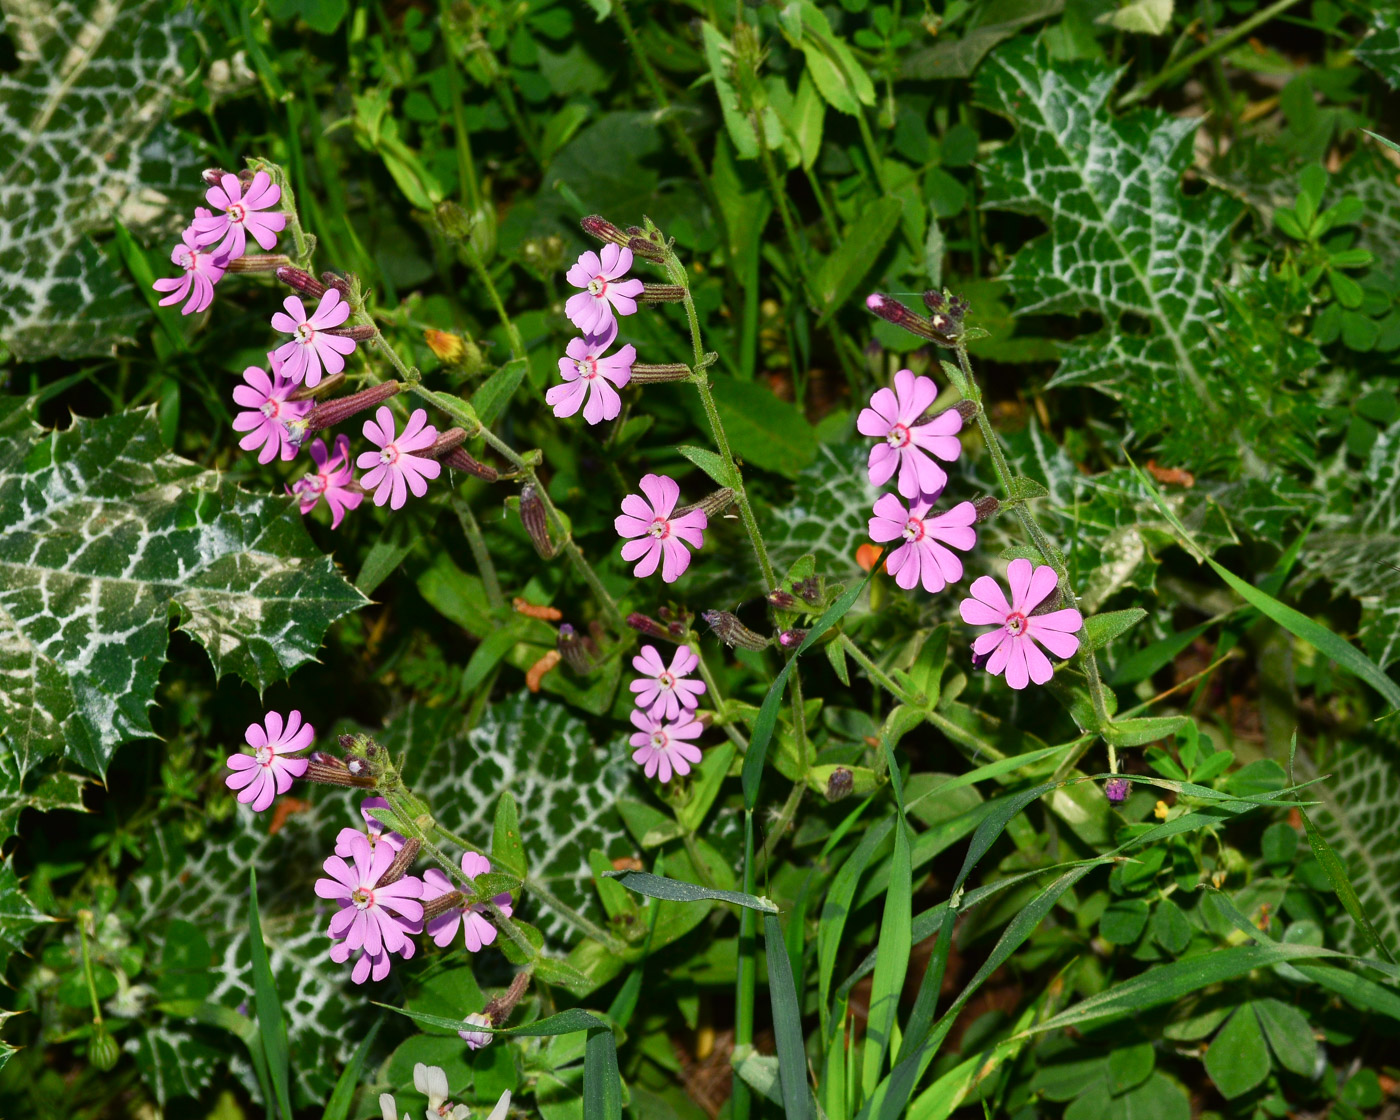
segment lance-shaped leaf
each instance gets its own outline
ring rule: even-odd
[[[101,775],[118,744],[151,732],[147,712],[167,649],[170,615],[207,650],[217,675],[232,671],[260,689],[313,657],[330,622],[368,601],[340,576],[330,558],[316,552],[289,498],[248,494],[216,473],[164,451],[153,410],[129,412],[98,420],[75,419],[65,431],[46,431],[36,426],[24,401],[6,397],[0,400],[0,750],[22,779],[37,757],[61,753]]]
[[[1017,126],[1016,138],[987,161],[984,176],[986,206],[1029,214],[1044,221],[1049,230],[1019,250],[1006,274],[1022,312],[1094,313],[1104,320],[1105,330],[1066,349],[1053,385],[1087,384],[1122,399],[1138,433],[1157,432],[1205,416],[1210,355],[1208,325],[1218,309],[1213,284],[1225,274],[1229,234],[1243,207],[1218,190],[1188,197],[1181,191],[1180,176],[1191,163],[1195,122],[1148,109],[1113,118],[1107,104],[1120,74],[1096,64],[1052,62],[1044,46],[1022,38],[1000,48],[983,64],[976,82],[976,99]]]
[[[0,76],[0,240],[0,339],[20,358],[106,353],[150,314],[146,303],[90,239],[93,233],[108,230],[119,211],[127,225],[166,211],[170,192],[178,183],[197,188],[198,152],[161,118],[177,85],[184,80],[180,48],[196,16],[155,0],[67,0],[45,4],[7,0],[0,4],[0,29],[14,45],[20,66]]]

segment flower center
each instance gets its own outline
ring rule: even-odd
[[[387,465],[391,465],[397,462],[400,456],[399,450],[395,444],[391,443],[382,448],[380,455],[380,462]]]
[[[1025,615],[1019,612],[1014,612],[1007,616],[1005,627],[1007,631],[1011,636],[1016,637],[1025,632],[1027,625],[1027,620]]]
[[[576,366],[579,376],[586,380],[594,380],[598,375],[597,361],[596,358],[588,358],[576,361]]]
[[[925,534],[925,530],[923,522],[919,519],[911,516],[906,522],[902,534],[905,540],[911,542],[916,542],[922,540]]]
[[[304,322],[297,326],[295,333],[295,338],[297,342],[303,345],[307,345],[311,343],[316,332],[309,322]]]
[[[909,445],[911,439],[908,427],[900,422],[891,427],[885,438],[890,447],[898,449]]]
[[[363,887],[359,887],[352,893],[351,900],[356,909],[362,911],[366,910],[374,905],[374,898],[373,891],[369,888]]]
[[[260,410],[264,416],[270,419],[278,418],[280,411],[280,401],[273,399],[268,399],[260,406]]]
[[[659,751],[664,751],[668,745],[668,737],[665,731],[661,729],[657,729],[651,733],[651,741],[653,748]]]
[[[264,746],[256,749],[254,757],[258,765],[265,767],[270,766],[274,758],[274,753],[270,746]]]
[[[179,262],[182,268],[188,271],[196,271],[198,264],[198,259],[199,255],[197,252],[185,250]]]
[[[600,298],[606,295],[608,284],[606,277],[599,275],[589,281],[587,288],[588,292],[592,295]]]
[[[675,677],[667,671],[663,671],[657,678],[662,688],[669,691],[674,689],[675,685]]]
[[[647,531],[649,535],[657,539],[662,540],[667,539],[671,534],[671,527],[669,521],[658,517],[652,523]]]
[[[246,207],[240,202],[231,204],[227,209],[226,212],[230,220],[236,224],[240,224],[244,222],[246,218]]]
[[[329,488],[329,478],[324,474],[318,473],[316,474],[307,474],[306,479],[307,489],[317,494],[322,494]]]

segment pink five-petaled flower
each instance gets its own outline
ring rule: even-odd
[[[359,811],[366,824],[366,832],[344,827],[339,833],[334,851],[337,856],[348,857],[353,855],[353,842],[355,837],[364,836],[374,849],[381,840],[396,853],[403,848],[405,841],[404,837],[396,832],[390,831],[386,832],[386,826],[372,815],[373,810],[390,807],[383,797],[373,797],[362,800]]]
[[[426,479],[437,479],[442,468],[437,460],[410,454],[431,446],[437,440],[438,430],[427,422],[427,412],[420,408],[413,412],[402,434],[396,438],[394,417],[387,407],[381,405],[376,412],[376,419],[364,422],[363,434],[381,450],[361,453],[356,464],[366,472],[361,478],[361,484],[366,490],[373,489],[375,506],[383,506],[387,502],[394,511],[402,508],[406,501],[405,486],[417,497],[423,496],[427,489]]]
[[[672,517],[680,492],[678,484],[669,477],[647,474],[641,479],[640,486],[647,500],[635,494],[626,495],[622,502],[623,514],[615,518],[615,530],[627,541],[620,552],[624,561],[639,560],[633,575],[639,578],[650,576],[662,560],[662,578],[667,584],[676,581],[689,565],[691,557],[684,545],[688,544],[697,549],[703,546],[703,532],[708,523],[704,510],[695,509],[676,517]]]
[[[570,297],[565,304],[566,315],[574,325],[588,335],[602,335],[616,324],[615,314],[628,315],[635,314],[637,307],[635,300],[644,290],[644,283],[638,279],[620,280],[630,270],[633,260],[632,250],[613,244],[603,246],[600,255],[590,250],[583,253],[565,275],[567,280],[573,286],[584,290]]]
[[[219,240],[218,250],[227,253],[229,259],[239,258],[245,251],[247,234],[251,233],[261,247],[270,251],[277,243],[276,233],[284,229],[287,218],[282,212],[259,213],[277,204],[281,198],[280,187],[273,185],[267,172],[257,172],[249,185],[246,195],[237,176],[226,173],[217,185],[207,190],[206,199],[215,212],[197,216],[191,228],[204,246]]]
[[[238,412],[232,423],[233,430],[248,433],[238,444],[246,452],[261,447],[257,461],[267,464],[280,454],[283,461],[294,459],[299,446],[288,438],[287,423],[304,418],[314,407],[313,401],[290,401],[286,398],[296,387],[279,372],[270,376],[261,367],[251,366],[245,369],[243,377],[247,384],[238,386],[233,391],[234,402],[249,411]]]
[[[389,973],[391,962],[391,954],[386,948],[374,954],[364,948],[352,950],[346,941],[337,941],[330,949],[331,959],[337,963],[345,963],[354,951],[357,955],[352,972],[352,980],[357,984],[361,984],[371,977],[376,981],[382,981]],[[405,936],[398,953],[406,960],[411,959],[415,951],[415,944],[411,937]],[[405,934],[421,932],[421,923],[403,924]]]
[[[289,296],[283,302],[287,313],[279,312],[272,317],[271,324],[275,330],[293,335],[292,339],[278,347],[274,352],[278,360],[282,362],[281,372],[292,381],[314,387],[321,381],[323,366],[326,373],[338,373],[344,369],[344,357],[356,349],[355,339],[326,333],[327,329],[339,327],[349,317],[350,308],[335,288],[330,288],[323,295],[314,314],[308,317],[304,304],[297,296]]]
[[[346,510],[357,508],[364,498],[363,492],[353,486],[354,481],[350,463],[350,448],[348,436],[341,434],[335,438],[335,455],[330,457],[324,440],[317,439],[311,444],[310,453],[315,469],[293,484],[288,491],[300,496],[300,512],[304,515],[312,510],[323,496],[332,513],[332,529],[338,528]]]
[[[691,764],[698,764],[702,757],[702,750],[693,743],[685,741],[696,739],[703,733],[704,726],[686,711],[677,722],[665,722],[636,707],[630,714],[631,721],[638,731],[631,736],[629,742],[635,749],[632,755],[633,761],[643,766],[647,779],[658,775],[662,783],[669,782],[673,772],[683,777],[690,772]]]
[[[152,286],[157,291],[171,293],[158,302],[161,307],[178,302],[189,294],[189,300],[181,310],[186,315],[203,311],[212,303],[214,286],[223,277],[229,258],[224,251],[199,246],[191,226],[182,233],[182,244],[176,246],[171,253],[172,263],[184,269],[184,274],[176,278],[162,278],[154,281]]]
[[[225,778],[228,788],[240,791],[238,801],[252,806],[255,811],[261,812],[270,806],[275,796],[290,789],[293,779],[301,776],[307,768],[309,760],[284,757],[310,747],[314,737],[314,730],[311,724],[302,724],[300,711],[293,710],[285,721],[278,712],[266,712],[263,724],[251,723],[245,731],[245,742],[254,750],[252,755],[238,753],[228,757],[227,764],[234,773]]]
[[[899,470],[898,492],[906,498],[936,497],[946,484],[947,474],[929,455],[951,462],[958,457],[962,446],[956,436],[962,425],[962,415],[951,409],[922,424],[915,423],[937,398],[937,387],[931,378],[915,376],[909,369],[896,372],[894,391],[882,387],[871,396],[870,406],[859,413],[857,427],[860,434],[882,440],[870,452],[868,467],[870,482],[881,486]]]
[[[636,704],[654,718],[676,720],[683,709],[694,710],[697,706],[698,696],[706,691],[705,682],[685,679],[699,664],[698,655],[687,646],[678,647],[668,670],[655,646],[645,645],[633,660],[633,668],[643,677],[630,683],[630,690],[637,693]]]
[[[985,667],[992,676],[1005,672],[1007,682],[1013,689],[1022,689],[1031,681],[1042,685],[1050,679],[1054,670],[1037,642],[1059,658],[1068,658],[1077,652],[1080,640],[1073,635],[1084,626],[1080,611],[1070,608],[1039,615],[1030,614],[1058,585],[1054,569],[1047,565],[1035,566],[1026,558],[1016,558],[1008,565],[1008,579],[1012,594],[1009,604],[999,584],[989,576],[979,577],[970,587],[972,597],[960,602],[961,618],[970,625],[994,625],[998,628],[976,637],[972,649],[976,656],[990,655]]]
[[[559,358],[559,368],[565,384],[553,386],[546,392],[546,401],[554,410],[556,417],[564,418],[574,415],[582,407],[585,420],[590,424],[615,419],[620,413],[621,399],[614,387],[621,388],[629,383],[636,352],[634,345],[627,344],[610,356],[603,356],[615,337],[615,330],[601,336],[576,338],[569,342],[566,349],[567,357]]]
[[[490,910],[483,904],[478,903],[465,907],[457,907],[429,921],[427,931],[439,947],[447,947],[454,940],[459,924],[462,928],[466,947],[473,953],[494,942],[498,931],[487,916]],[[424,899],[428,902],[458,889],[443,872],[434,868],[424,872]],[[461,856],[461,868],[466,877],[473,880],[479,875],[490,872],[490,861],[478,853],[467,851]],[[499,893],[491,900],[507,918],[513,913],[510,893]]]
[[[968,551],[976,543],[976,533],[971,527],[977,516],[973,503],[966,501],[932,517],[928,516],[931,502],[923,499],[916,501],[908,508],[893,494],[884,494],[876,502],[868,526],[869,534],[874,541],[884,543],[899,540],[904,542],[886,559],[887,570],[901,588],[912,589],[921,582],[926,592],[935,593],[963,578],[963,563],[949,548]]]
[[[344,940],[341,959],[348,957],[348,952],[363,948],[372,959],[383,953],[402,952],[408,933],[417,932],[414,926],[422,920],[423,882],[416,877],[406,876],[386,885],[379,885],[380,880],[393,862],[396,854],[388,844],[371,845],[366,837],[358,836],[349,842],[354,865],[335,854],[325,860],[323,867],[330,878],[317,879],[314,892],[320,897],[337,901],[341,909],[331,920],[328,931],[331,937]]]

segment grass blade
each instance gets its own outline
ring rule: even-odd
[[[806,1071],[807,1066],[800,1010],[792,972],[781,926],[776,916],[770,913],[764,917],[771,1007],[777,1044],[784,1113],[788,1120],[809,1120],[809,1094]]]
[[[249,933],[251,964],[254,983],[255,1007],[268,1073],[276,1103],[284,1120],[292,1120],[289,1087],[289,1051],[285,1020],[262,933],[257,897],[256,868],[250,868]]]
[[[370,1047],[383,1022],[382,1017],[377,1019],[356,1049],[339,1078],[324,1111],[322,1120],[347,1120],[362,1068]]]
[[[583,1086],[584,1115],[593,1120],[621,1120],[622,1114],[621,1080],[618,1066],[615,1037],[610,1026],[589,1030],[586,1041]]]
[[[779,912],[778,906],[767,899],[740,892],[709,888],[644,872],[625,870],[606,872],[605,877],[619,881],[622,886],[648,897],[675,902],[690,902],[708,900],[727,902],[761,912],[775,914]]]
[[[1394,955],[1382,939],[1364,910],[1343,863],[1304,810],[1300,806],[1299,810],[1311,849],[1327,876],[1335,892],[1346,910],[1383,959],[1392,964],[1397,963]]]

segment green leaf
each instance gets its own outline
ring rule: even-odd
[[[1100,936],[1110,944],[1126,946],[1134,944],[1142,933],[1148,918],[1148,907],[1146,902],[1140,899],[1124,899],[1111,902],[1101,917],[1099,927]]]
[[[471,405],[482,425],[490,426],[498,419],[521,384],[528,369],[528,361],[524,358],[518,358],[504,364],[474,391]]]
[[[348,0],[269,0],[268,8],[274,19],[286,22],[301,19],[314,31],[320,34],[327,35],[335,31],[348,12]]]
[[[973,17],[974,25],[959,38],[950,38],[946,33],[939,35],[936,45],[911,52],[903,60],[900,72],[903,77],[923,80],[969,78],[989,51],[1028,25],[1060,14],[1064,8],[1064,0],[992,0]]]
[[[1140,608],[1130,608],[1122,610],[1102,613],[1086,617],[1084,625],[1085,641],[1089,650],[1099,650],[1125,633],[1143,619],[1147,614],[1147,610]]]
[[[432,564],[418,576],[417,587],[424,599],[446,618],[460,626],[475,637],[484,638],[496,628],[481,578],[460,569],[445,552],[439,551]]]
[[[1139,1085],[1149,1077],[1155,1067],[1155,1052],[1151,1043],[1142,1043],[1135,1045],[1120,1047],[1110,1052],[1108,1064],[1108,1086],[1111,1093],[1117,1096]]]
[[[1044,485],[1031,478],[1016,477],[1009,480],[1007,485],[1008,497],[1008,503],[1026,501],[1047,496],[1049,492]]]
[[[883,1069],[897,1023],[897,1014],[907,972],[911,947],[912,883],[909,829],[901,806],[894,822],[895,839],[893,856],[880,927],[881,952],[877,961],[870,997],[866,1039],[863,1055],[861,1084],[866,1094],[873,1090]],[[898,773],[892,764],[891,777],[897,788]],[[881,736],[888,753],[890,737],[886,734]]]
[[[39,911],[22,891],[11,857],[0,862],[0,978],[4,975],[11,954],[21,949],[27,934],[38,926],[55,920]]]
[[[1270,1065],[1268,1050],[1257,1019],[1250,1003],[1239,1006],[1208,1047],[1205,1058],[1205,1068],[1215,1086],[1228,1101],[1239,1097],[1263,1082],[1268,1076]]]
[[[16,755],[0,752],[0,845],[14,833],[21,813],[25,808],[33,808],[43,813],[61,809],[79,812],[87,812],[83,802],[83,792],[91,779],[64,772],[49,773],[42,770],[32,771],[27,777],[18,771]]]
[[[1254,1002],[1252,1006],[1275,1057],[1284,1068],[1298,1075],[1311,1078],[1316,1068],[1317,1044],[1307,1018],[1295,1007],[1276,999],[1263,999]]]
[[[622,1090],[617,1058],[616,1037],[609,1025],[587,1031],[583,1085],[583,1099],[584,1115],[602,1120],[622,1120]]]
[[[676,447],[676,451],[701,469],[720,487],[734,487],[734,481],[727,464],[718,454],[705,448],[683,445]]]
[[[735,891],[719,890],[639,871],[624,870],[605,872],[607,877],[619,881],[622,886],[648,897],[675,902],[688,902],[709,900],[727,902],[767,914],[776,914],[780,910],[771,900]]]
[[[771,1007],[776,1038],[785,1118],[792,1120],[807,1120],[809,1099],[806,1058],[801,1011],[794,983],[791,962],[788,956],[780,923],[774,914],[766,913],[764,918],[765,942]]]
[[[498,863],[517,878],[522,879],[528,875],[528,861],[521,838],[516,801],[509,791],[503,791],[498,800],[495,814],[491,855],[492,861]]]
[[[128,412],[97,420],[75,419],[65,432],[45,432],[32,423],[27,403],[11,397],[0,401],[0,683],[0,754],[9,753],[22,777],[37,756],[61,753],[100,775],[121,742],[153,733],[147,712],[167,648],[172,610],[184,631],[206,648],[217,676],[233,671],[260,690],[314,657],[329,623],[367,602],[313,546],[290,499],[247,494],[221,474],[165,452],[152,410]]]
[[[1400,12],[1385,5],[1378,5],[1370,10],[1371,27],[1366,36],[1354,49],[1353,55],[1381,76],[1393,90],[1400,90]]]
[[[760,381],[746,381],[723,375],[715,375],[711,380],[717,407],[734,455],[757,466],[793,479],[815,459],[818,445],[812,429],[801,410],[791,403],[778,398]]]
[[[347,1120],[365,1060],[382,1023],[383,1019],[377,1020],[361,1040],[342,1072],[328,1101],[321,1120]]]
[[[1152,935],[1154,940],[1171,955],[1179,955],[1189,946],[1191,938],[1191,927],[1180,907],[1168,897],[1158,902],[1152,915]]]
[[[151,314],[144,300],[95,245],[90,235],[108,230],[113,216],[126,207],[160,215],[178,189],[181,202],[191,202],[203,154],[165,120],[167,107],[188,78],[181,51],[198,18],[156,0],[77,1],[60,5],[6,5],[6,38],[20,48],[17,66],[0,72],[0,183],[6,184],[0,195],[0,342],[21,359],[109,354],[118,342],[129,341]]]
[[[1106,740],[1118,747],[1131,747],[1144,745],[1177,734],[1187,721],[1188,717],[1177,716],[1173,717],[1144,717],[1115,721],[1106,726],[1102,732]]]
[[[263,938],[258,906],[256,870],[250,867],[248,925],[256,1010],[260,1037],[271,1083],[283,1120],[293,1120],[288,1083],[289,1055],[288,1033],[275,978],[272,972]]]
[[[732,80],[732,46],[719,30],[707,21],[700,24],[705,54],[727,132],[739,158],[751,160],[758,158],[758,140],[751,117],[740,110],[737,93]],[[764,126],[766,147],[780,147],[780,125],[773,108],[767,105],[760,116]]]
[[[848,302],[852,294],[874,265],[881,251],[899,224],[904,206],[897,197],[884,196],[871,203],[852,224],[838,249],[824,261],[814,280],[815,292],[823,305],[819,324]]]
[[[1099,16],[1095,22],[1108,24],[1118,30],[1151,35],[1162,35],[1170,28],[1174,7],[1174,0],[1133,0],[1125,6]]]
[[[825,14],[810,0],[799,0],[802,36],[798,46],[805,57],[808,73],[821,94],[832,107],[849,115],[860,115],[862,105],[871,106],[875,105],[875,90],[868,74],[844,41],[832,32]]]

